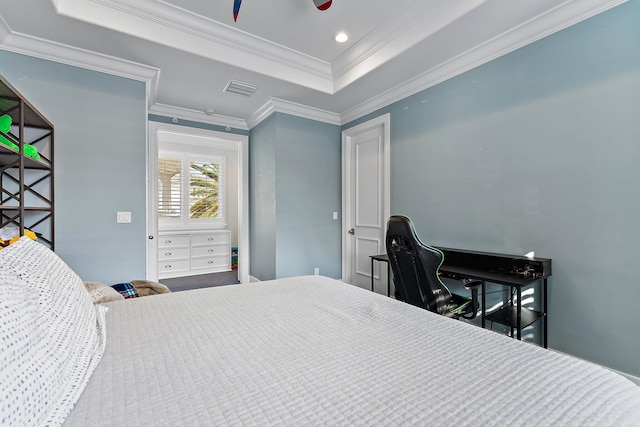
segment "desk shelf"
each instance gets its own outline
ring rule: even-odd
[[[517,328],[517,315],[518,311],[517,306],[506,306],[485,315],[486,320],[504,325],[513,328]],[[544,313],[528,309],[523,307],[521,310],[521,330],[537,321],[539,319],[544,316]]]

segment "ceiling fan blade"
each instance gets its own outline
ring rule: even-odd
[[[322,11],[326,10],[331,6],[332,2],[332,0],[313,0],[313,2],[317,9]],[[243,0],[234,0],[233,13],[234,18],[234,22],[237,22],[237,20],[242,1]]]
[[[322,11],[326,10],[331,6],[332,2],[332,0],[313,0],[314,5],[318,8],[317,9]]]
[[[234,18],[234,22],[236,22],[238,17],[239,12],[242,1],[243,0],[234,0],[233,13]]]

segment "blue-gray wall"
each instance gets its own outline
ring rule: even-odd
[[[275,113],[251,131],[250,141],[251,274],[261,280],[298,275],[312,274],[317,266],[321,274],[336,278],[341,278],[341,220],[332,220],[332,212],[341,212],[341,134],[338,126],[318,122],[281,113]]]
[[[263,280],[276,278],[276,146],[276,115],[272,115],[251,130],[249,149],[249,177],[250,239],[250,274],[256,278]]]
[[[523,254],[533,250],[537,256],[553,258],[553,276],[550,282],[549,338],[551,347],[640,377],[640,311],[637,306],[640,284],[640,274],[636,265],[640,259],[640,57],[640,2],[634,0],[374,113],[345,127],[386,112],[391,113],[391,212],[411,215],[422,238],[432,244],[496,252]]]
[[[0,50],[0,73],[55,125],[55,214],[56,252],[85,280],[95,280],[110,284],[146,277],[146,91],[143,83]],[[116,224],[116,211],[132,211],[132,224]]]

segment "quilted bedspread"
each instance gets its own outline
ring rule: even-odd
[[[308,276],[264,282],[188,291],[108,303],[106,352],[65,426],[193,426],[246,425],[271,426],[338,425],[520,426],[640,426],[640,388],[623,377],[591,363],[528,344],[458,321],[446,318],[323,276]]]

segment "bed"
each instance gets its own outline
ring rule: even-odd
[[[497,334],[463,322],[449,319],[324,276],[303,276],[256,283],[195,290],[97,304],[93,304],[80,279],[56,255],[38,243],[22,239],[0,253],[0,364],[0,425],[128,426],[267,425],[415,425],[638,426],[640,422],[640,387],[620,375],[594,364]]]

